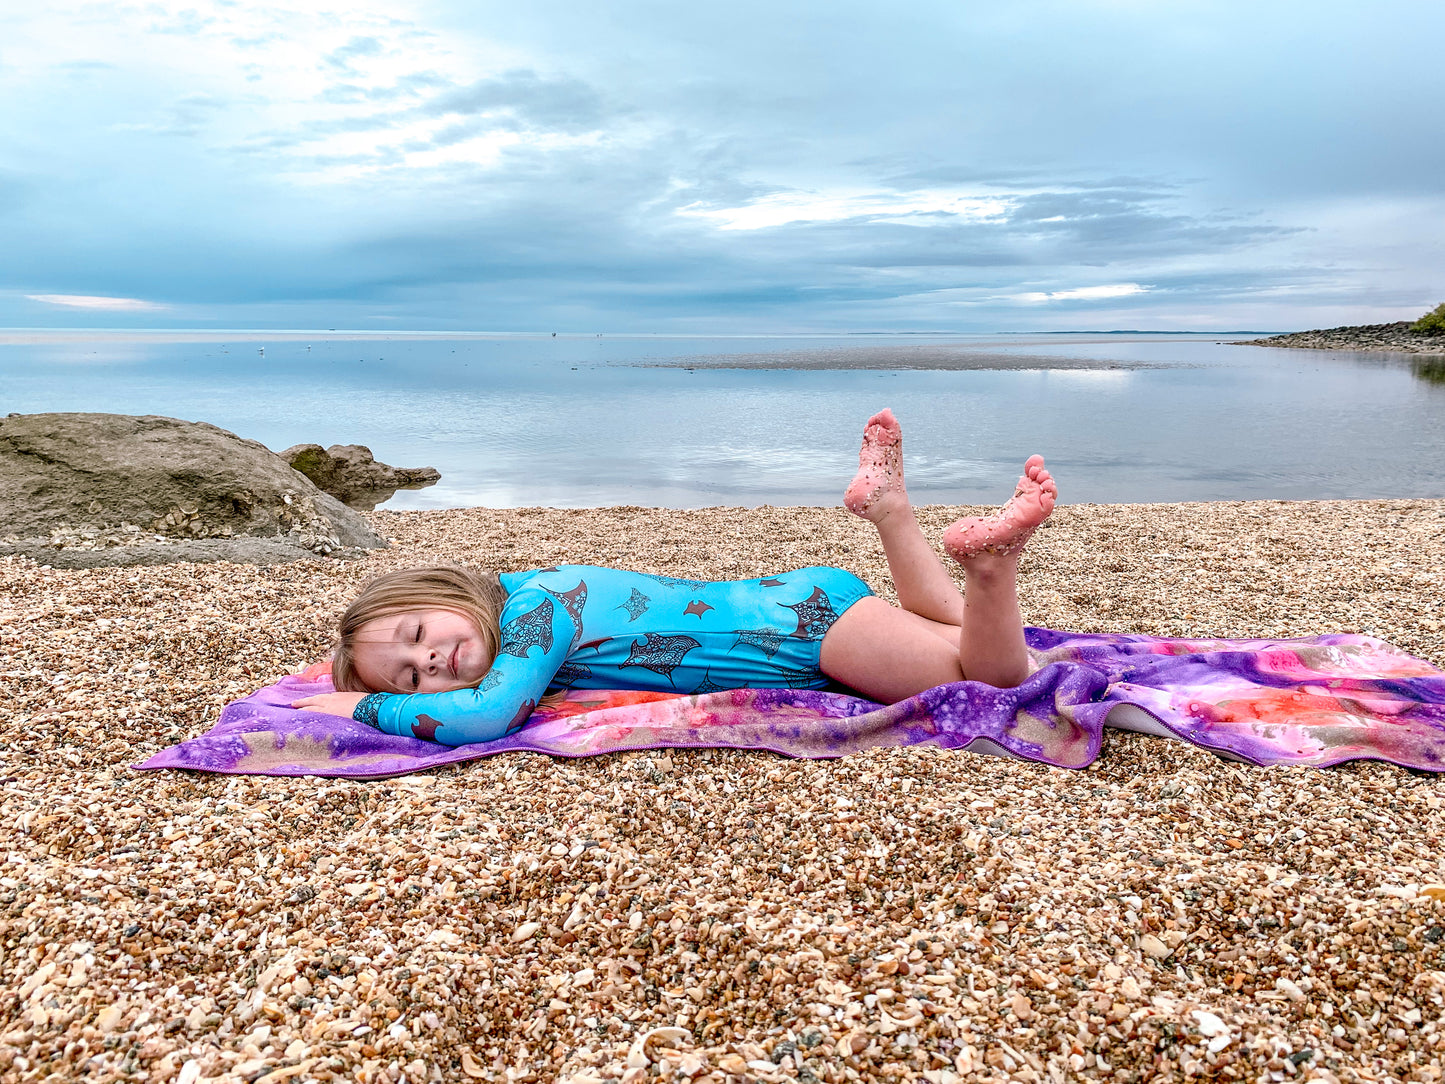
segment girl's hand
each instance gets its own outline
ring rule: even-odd
[[[357,705],[367,694],[352,692],[334,692],[304,697],[291,702],[291,707],[305,709],[339,716],[350,719]]]

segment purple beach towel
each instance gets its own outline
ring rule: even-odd
[[[288,707],[294,698],[333,690],[324,665],[284,679],[225,707],[211,731],[152,756],[139,769],[180,768],[224,773],[383,778],[521,749],[571,758],[668,746],[761,749],[795,757],[830,758],[869,748],[929,744],[1083,769],[1098,757],[1105,726],[1179,738],[1228,758],[1256,764],[1330,765],[1354,759],[1377,759],[1420,770],[1445,771],[1445,672],[1382,641],[1355,633],[1286,640],[1194,640],[1118,634],[1080,634],[1030,627],[1026,637],[1038,669],[1018,688],[1002,689],[967,681],[944,685],[889,706],[838,693],[779,689],[743,689],[688,696],[624,691],[573,691],[558,709],[536,711],[521,729],[497,741],[455,747],[382,733],[352,720]]]

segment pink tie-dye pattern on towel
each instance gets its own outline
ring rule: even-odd
[[[1184,640],[1120,634],[1080,634],[1033,628],[1026,632],[1039,669],[1018,688],[1003,690],[965,680],[887,706],[840,693],[781,689],[742,689],[690,696],[628,691],[573,692],[557,710],[536,712],[520,730],[495,742],[455,747],[385,734],[348,719],[289,708],[290,700],[332,687],[324,663],[230,704],[210,732],[155,755],[137,768],[185,768],[227,773],[375,778],[402,774],[504,752],[526,750],[571,758],[666,746],[763,749],[791,756],[828,759],[869,748],[926,744],[969,749],[1073,768],[1084,768],[1098,756],[1105,727],[1142,730],[1182,739],[1230,758],[1257,764],[1331,765],[1354,759],[1378,759],[1421,770],[1445,771],[1445,672],[1378,639],[1349,633],[1294,640]]]

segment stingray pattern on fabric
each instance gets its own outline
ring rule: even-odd
[[[288,708],[291,699],[332,689],[324,663],[230,704],[211,731],[152,756],[139,769],[179,768],[246,774],[386,777],[511,751],[530,750],[568,758],[664,746],[763,749],[791,756],[829,759],[868,748],[930,744],[1082,769],[1099,756],[1105,727],[1149,730],[1249,763],[1326,766],[1356,759],[1378,759],[1421,770],[1445,772],[1445,672],[1382,641],[1352,633],[1291,640],[1174,640],[1123,634],[1083,634],[1030,628],[1026,636],[1039,669],[1013,690],[960,681],[887,706],[835,692],[785,689],[727,689],[691,695],[636,691],[573,690],[557,708],[536,710],[520,729],[495,741],[454,747],[379,732],[352,720]]]
[[[554,608],[551,598],[547,598],[533,609],[511,620],[502,630],[502,652],[524,659],[531,648],[540,646],[544,652],[550,651],[553,641],[552,627]]]
[[[665,635],[654,633],[647,633],[643,641],[634,641],[627,660],[619,664],[618,668],[640,667],[670,678],[672,672],[680,666],[687,654],[701,646],[698,640],[686,635]]]
[[[737,634],[736,647],[747,646],[756,648],[769,658],[774,656],[785,638],[785,634],[774,630],[766,629],[742,630]]]

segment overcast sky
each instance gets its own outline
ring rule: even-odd
[[[1445,298],[1444,5],[1437,0],[1043,0],[709,1],[657,0],[331,0],[47,3],[0,6],[0,325],[708,332],[869,330],[1284,329],[1412,318]]]

